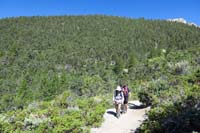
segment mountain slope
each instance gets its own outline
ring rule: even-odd
[[[180,124],[187,125],[185,119],[194,120],[190,125],[189,132],[194,128],[198,132],[199,115],[198,111],[199,95],[198,88],[199,90],[200,46],[200,29],[196,27],[178,23],[156,20],[132,19],[118,17],[94,15],[96,16],[68,16],[36,17],[25,17],[1,19],[0,22],[0,114],[0,132],[19,131],[24,131],[28,130],[44,132],[76,132],[86,130],[92,127],[98,127],[102,121],[102,115],[107,107],[112,105],[111,97],[116,86],[127,84],[132,92],[133,99],[139,98],[145,106],[152,105],[152,109],[148,115],[149,118],[140,130],[144,132],[149,131],[165,132],[173,129],[179,132],[184,131],[186,126],[176,128],[177,124],[171,127],[170,119]],[[185,123],[179,123],[179,118],[183,118]],[[184,108],[191,105],[189,110]],[[195,115],[186,115],[192,113]],[[69,123],[70,119],[74,121]]]
[[[133,66],[137,62],[152,57],[160,55],[161,51],[160,49],[166,49],[168,53],[171,50],[186,49],[192,47],[198,47],[200,44],[200,30],[193,26],[189,26],[182,24],[173,23],[165,21],[137,19],[131,19],[108,16],[63,16],[59,17],[24,17],[4,19],[0,20],[0,58],[1,64],[0,63],[1,97],[5,94],[9,95],[7,101],[14,101],[9,97],[23,96],[30,101],[37,99],[52,99],[56,94],[60,94],[64,88],[55,76],[62,75],[62,71],[69,70],[75,70],[72,72],[81,73],[86,70],[91,74],[98,74],[102,77],[104,75],[101,71],[105,68],[109,68],[112,61],[117,62],[124,61],[117,64],[125,64],[114,69],[115,72],[121,71],[125,67]],[[27,92],[31,92],[30,96],[26,96],[26,93],[20,94],[22,92],[16,91],[24,88],[25,86]],[[69,82],[65,88],[70,88]],[[96,66],[100,66],[98,70]],[[56,84],[52,83],[56,80]]]

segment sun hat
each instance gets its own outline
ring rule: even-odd
[[[121,91],[121,87],[119,86],[117,86],[116,90]]]

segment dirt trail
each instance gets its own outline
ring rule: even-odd
[[[129,108],[126,114],[122,114],[120,118],[119,119],[115,117],[115,109],[108,109],[104,115],[104,117],[105,121],[102,123],[101,127],[97,128],[93,128],[91,129],[91,133],[134,133],[134,132],[139,126],[145,118],[145,112],[149,110],[151,108],[141,108],[141,103],[138,101],[130,101],[129,104]]]

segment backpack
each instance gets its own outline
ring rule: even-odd
[[[128,96],[129,92],[128,87],[123,87],[123,92],[124,96]]]
[[[115,99],[116,101],[121,100],[123,99],[123,95],[121,91],[119,92],[115,91]]]

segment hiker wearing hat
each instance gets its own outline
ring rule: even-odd
[[[120,86],[117,86],[117,87],[114,92],[113,99],[113,103],[115,104],[116,112],[116,117],[119,118],[120,116],[121,103],[122,105],[124,101],[124,98],[122,90]]]

